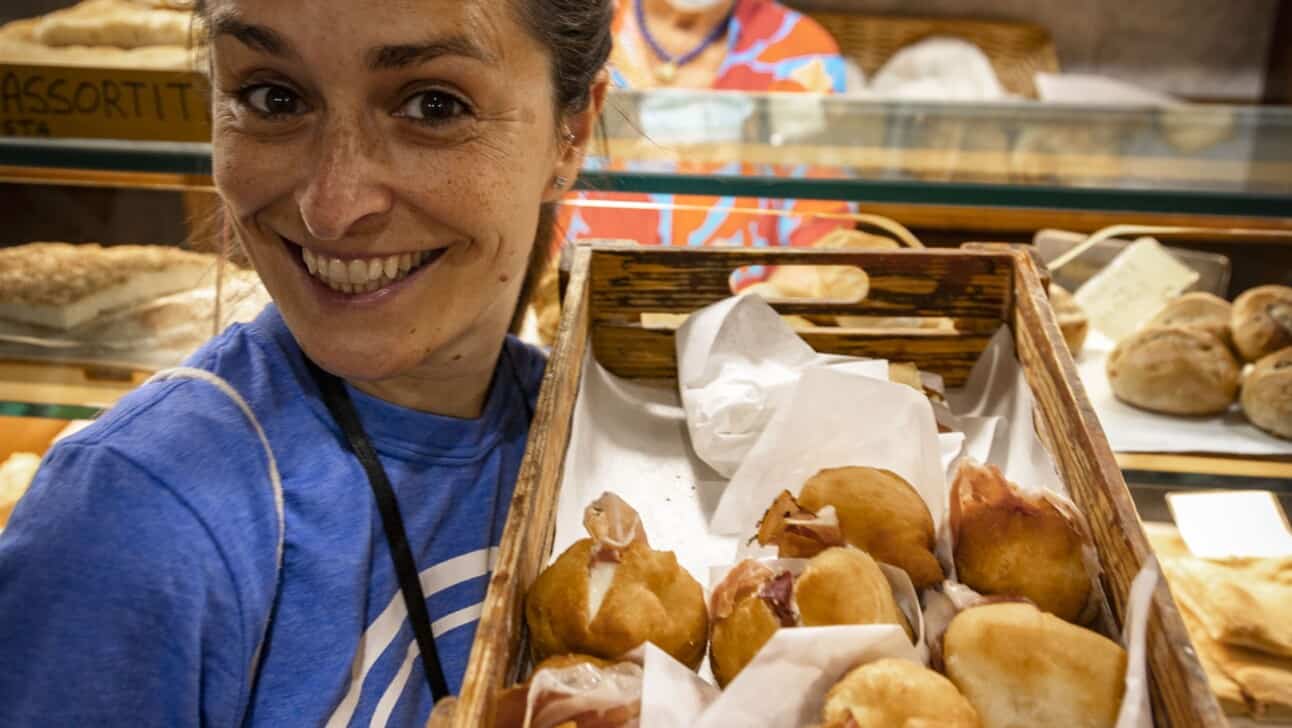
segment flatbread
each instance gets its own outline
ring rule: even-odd
[[[1195,558],[1168,558],[1162,560],[1163,569],[1177,599],[1196,615],[1209,636],[1227,646],[1244,647],[1284,658],[1292,658],[1292,559],[1264,559],[1244,564],[1224,565]]]
[[[1223,650],[1222,646],[1211,638],[1196,616],[1181,604],[1179,611],[1198,654],[1199,661],[1205,672],[1210,686],[1216,696],[1221,708],[1227,715],[1244,716],[1251,714],[1241,687],[1222,666],[1219,653]]]
[[[191,289],[213,280],[216,259],[214,255],[196,253],[165,246],[142,246],[132,245],[105,247],[96,244],[33,243],[0,250],[0,318],[60,330],[72,329],[109,311],[139,304],[169,294]]]
[[[69,8],[53,12],[41,17],[33,30],[33,40],[47,46],[108,46],[127,49],[151,46],[187,46],[192,38],[194,17],[193,12],[154,7],[129,0],[86,0]]]
[[[1292,719],[1292,660],[1274,657],[1254,650],[1221,644],[1210,637],[1200,619],[1189,608],[1182,606],[1181,615],[1197,649],[1199,657],[1210,684],[1225,712],[1231,715],[1249,715],[1258,720],[1284,722]]]

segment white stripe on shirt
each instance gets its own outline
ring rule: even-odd
[[[411,668],[414,658],[420,657],[420,648],[415,638],[409,646],[405,661],[388,686],[381,698],[370,722],[370,728],[386,725],[390,715],[404,691],[411,673]],[[437,639],[456,628],[475,622],[482,615],[483,603],[477,604],[458,610],[435,621],[432,625],[433,636]]]
[[[413,640],[408,647],[405,658],[399,669],[379,701],[369,724],[369,728],[374,728],[386,726],[410,674],[414,661],[419,655],[417,640]]]
[[[350,683],[346,694],[334,710],[326,725],[330,728],[341,728],[348,726],[357,708],[364,683],[373,666],[393,642],[400,629],[407,619],[407,609],[398,588],[388,605],[368,627],[362,636],[351,666]],[[442,590],[487,574],[496,561],[498,548],[494,547],[472,552],[441,562],[421,572],[420,579],[423,594],[428,598]],[[433,633],[441,634],[448,629],[437,629],[438,624],[459,615],[464,609],[439,619],[432,625]],[[483,605],[475,605],[477,617]]]

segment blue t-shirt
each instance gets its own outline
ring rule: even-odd
[[[205,347],[188,363],[226,378],[248,402],[265,429],[283,480],[285,544],[281,574],[276,570],[278,522],[264,449],[243,412],[212,384],[189,380],[150,384],[129,395],[90,427],[53,448],[0,539],[0,726],[78,725],[185,726],[385,725],[422,727],[430,714],[431,698],[370,486],[305,370],[301,351],[272,305],[253,323],[233,328]],[[509,337],[503,349],[483,414],[472,421],[407,410],[350,389],[360,416],[394,487],[421,577],[439,653],[452,691],[458,692],[526,440],[545,361],[537,351]]]

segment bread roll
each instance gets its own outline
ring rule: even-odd
[[[1087,623],[1094,617],[1096,604],[1092,596],[1092,583],[1082,555],[1087,540],[1074,515],[1062,510],[1043,493],[1025,494],[1007,480],[996,465],[981,466],[965,458],[954,474],[950,503],[950,522],[958,580],[983,595],[1025,597],[1043,610],[1073,623]]]
[[[1116,722],[1124,690],[1127,657],[1124,649],[1108,638],[1045,613],[1028,604],[1017,602],[989,604],[964,610],[952,620],[943,639],[944,663],[948,677],[976,709],[984,728],[1038,728],[1044,725],[1068,728],[1112,728]]]
[[[1200,329],[1212,334],[1227,344],[1231,344],[1230,321],[1233,307],[1228,301],[1207,292],[1190,292],[1172,300],[1155,315],[1145,328],[1177,326]]]
[[[1252,362],[1278,350],[1292,345],[1292,287],[1277,285],[1267,285],[1250,289],[1239,296],[1234,303],[1231,320],[1231,326],[1235,346],[1245,361]]]
[[[1241,402],[1244,413],[1253,424],[1274,435],[1292,440],[1292,345],[1260,359],[1243,380]]]
[[[1238,392],[1240,367],[1226,345],[1212,334],[1197,329],[1175,326],[1143,329],[1119,343],[1108,358],[1106,368],[1112,390],[1118,398],[1132,405],[1155,412],[1183,415],[1203,415],[1223,412],[1233,403]]]
[[[871,555],[878,561],[896,566],[907,571],[917,590],[939,584],[944,578],[941,566],[934,555],[934,526],[929,509],[914,488],[900,476],[890,471],[865,467],[844,467],[822,470],[804,483],[798,498],[800,505],[818,514],[827,506],[834,506],[846,541]]]
[[[536,661],[560,654],[579,653],[614,660],[645,642],[650,642],[694,670],[703,658],[709,623],[701,585],[681,566],[672,552],[652,550],[643,537],[635,512],[616,497],[606,493],[588,509],[584,523],[593,537],[577,541],[540,574],[526,596],[526,618],[531,634],[531,645]]]
[[[943,728],[978,728],[981,724],[973,707],[947,678],[914,662],[902,659],[885,658],[860,666],[849,673],[826,694],[822,728]]]

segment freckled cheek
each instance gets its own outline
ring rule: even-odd
[[[533,239],[541,195],[533,191],[531,184],[517,184],[517,175],[511,170],[488,175],[468,174],[455,175],[445,168],[443,177],[417,187],[418,204],[429,217],[447,225],[472,241],[471,265],[487,265],[493,269],[493,277],[499,284],[507,284],[523,273]]]
[[[213,174],[215,185],[236,216],[241,219],[254,214],[285,194],[289,194],[293,183],[287,171],[300,168],[301,160],[292,158],[292,154],[273,145],[257,144],[236,137],[223,139],[217,135],[213,156]]]

